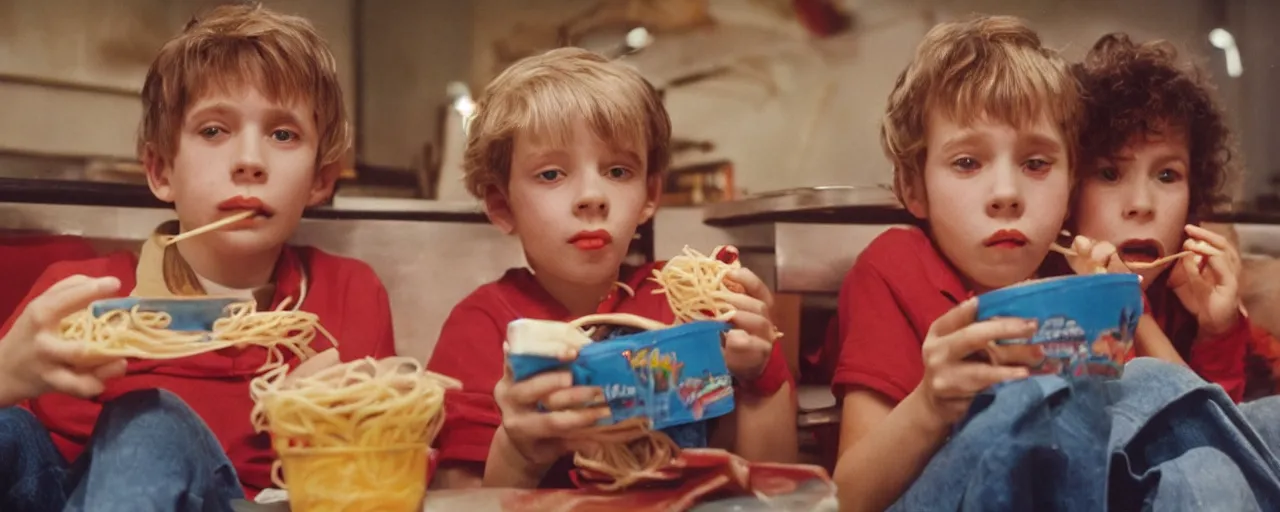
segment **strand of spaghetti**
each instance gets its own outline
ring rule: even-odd
[[[217,230],[232,224],[249,218],[257,214],[255,211],[245,211],[224,218],[168,238],[164,240],[162,245],[167,247],[183,240],[197,236],[209,232]]]
[[[572,326],[579,329],[583,329],[587,326],[604,324],[629,327],[645,330],[656,330],[668,328],[672,326],[650,319],[632,314],[622,313],[604,313],[583,316],[568,323]]]
[[[668,303],[679,322],[686,323],[697,320],[714,320],[723,321],[732,317],[734,309],[731,304],[713,295],[714,292],[723,291],[742,293],[742,288],[735,283],[727,280],[728,274],[742,266],[737,260],[727,263],[704,255],[686,245],[682,254],[672,258],[660,269],[656,269],[652,278],[660,287],[652,293],[666,295]],[[714,248],[713,255],[722,250],[722,246]]]
[[[109,311],[96,318],[88,308],[65,318],[61,324],[61,332],[64,339],[85,343],[89,353],[145,359],[176,359],[232,347],[261,346],[267,350],[267,360],[259,371],[269,370],[285,363],[284,349],[305,361],[317,353],[310,346],[317,332],[325,336],[336,346],[337,342],[319,323],[315,314],[298,311],[280,311],[256,312],[252,302],[230,304],[224,316],[215,321],[210,332],[182,332],[168,329],[172,319],[168,313],[143,311],[137,306],[129,310]]]
[[[289,489],[291,505],[300,509],[315,505],[345,510],[352,506],[362,510],[412,509],[418,506],[425,489],[427,451],[443,422],[444,389],[461,386],[456,380],[426,371],[412,358],[396,357],[378,361],[368,358],[331,367],[294,380],[285,379],[289,370],[283,367],[264,374],[251,382],[250,393],[256,403],[249,418],[257,431],[269,431],[279,458],[273,465],[272,478],[277,486]]]
[[[604,475],[611,481],[597,486],[602,491],[613,491],[627,488],[641,481],[663,477],[659,470],[668,467],[679,455],[680,447],[664,433],[650,429],[648,420],[643,418],[633,418],[612,425],[581,430],[577,437],[582,445],[575,453],[575,463],[578,467]]]

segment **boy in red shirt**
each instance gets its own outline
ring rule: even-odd
[[[577,409],[601,393],[596,388],[572,387],[568,372],[552,372],[512,384],[503,352],[507,324],[521,317],[565,321],[596,312],[630,313],[672,324],[675,315],[649,279],[659,264],[622,265],[638,226],[651,218],[657,208],[662,176],[669,162],[670,121],[656,91],[636,71],[581,49],[561,49],[519,61],[489,84],[470,126],[464,166],[469,191],[484,202],[490,220],[500,228],[519,237],[531,269],[511,269],[498,281],[480,287],[456,306],[443,328],[428,368],[461,379],[463,388],[446,396],[447,421],[437,441],[440,451],[439,487],[491,486],[524,487],[568,485],[569,454],[564,435],[595,423],[608,408]],[[747,290],[728,299],[738,310],[726,339],[725,358],[738,383],[736,418],[718,423],[711,440],[753,459],[788,461],[796,456],[794,400],[790,375],[772,340],[771,293],[755,275],[743,268],[730,276]],[[537,412],[539,402],[553,412]]]
[[[1163,40],[1137,44],[1121,33],[1101,37],[1082,62],[1072,67],[1085,90],[1086,108],[1080,142],[1083,166],[1073,221],[1080,236],[1106,243],[1121,262],[1148,262],[1185,249],[1197,255],[1140,272],[1152,314],[1167,337],[1155,337],[1159,345],[1138,340],[1138,355],[1153,355],[1187,366],[1209,381],[1220,384],[1236,402],[1244,396],[1246,351],[1256,341],[1246,315],[1241,314],[1238,277],[1242,262],[1236,247],[1223,237],[1195,224],[1228,201],[1222,191],[1234,168],[1228,124],[1203,71],[1177,59],[1176,48]],[[1253,352],[1269,352],[1263,346]],[[1269,336],[1256,340],[1266,344]]]
[[[310,364],[393,355],[394,343],[387,294],[368,265],[306,247],[285,246],[306,207],[322,203],[331,194],[350,136],[333,56],[307,20],[252,6],[223,6],[194,21],[160,50],[145,79],[139,149],[154,196],[175,205],[178,221],[162,224],[136,257],[129,253],[52,265],[36,283],[22,309],[0,329],[0,403],[22,405],[4,409],[0,425],[23,425],[5,432],[26,437],[0,436],[4,450],[20,450],[29,462],[43,454],[44,476],[64,487],[44,496],[47,501],[72,495],[73,507],[86,502],[99,511],[110,505],[125,510],[195,508],[230,510],[229,496],[255,493],[271,485],[270,469],[274,456],[266,435],[252,432],[249,381],[267,358],[263,348],[230,349],[177,360],[113,360],[85,356],[83,346],[59,338],[59,320],[100,298],[131,295],[149,297],[219,295],[257,300],[259,310],[274,309],[288,300],[288,307],[314,313],[341,344],[337,349],[319,336],[311,347],[322,353]],[[166,247],[159,238],[198,227],[245,210],[258,212],[249,220]]]
[[[982,17],[937,25],[925,37],[891,94],[881,130],[884,149],[894,166],[895,190],[907,209],[928,226],[924,229],[891,229],[873,241],[859,257],[842,285],[838,315],[840,349],[832,389],[843,402],[839,458],[835,475],[843,510],[884,510],[904,492],[947,439],[955,422],[966,412],[975,395],[994,384],[1027,376],[1026,368],[997,366],[968,358],[993,340],[1028,337],[1036,331],[1035,321],[1006,318],[975,323],[976,303],[971,296],[1033,278],[1067,217],[1079,104],[1078,88],[1064,61],[1018,18]]]

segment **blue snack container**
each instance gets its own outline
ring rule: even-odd
[[[663,429],[702,421],[729,413],[734,409],[732,380],[724,361],[721,345],[721,334],[729,329],[725,322],[700,321],[660,330],[635,333],[589,344],[580,349],[576,360],[566,363],[540,355],[508,354],[507,358],[515,380],[519,381],[546,371],[566,369],[572,373],[574,385],[595,386],[602,389],[613,416],[601,420],[599,424],[606,425],[641,416],[650,418],[654,429]]]
[[[1030,339],[997,340],[988,347],[987,354],[996,364],[1019,364],[1027,366],[1033,374],[1056,374],[1068,377],[1091,375],[1118,377],[1122,374],[1125,358],[1132,344],[1139,319],[1143,313],[1143,297],[1138,276],[1131,274],[1097,274],[1049,278],[1004,288],[983,294],[978,297],[977,321],[1001,317],[1035,319],[1038,323],[1037,333]]]
[[[227,315],[227,307],[233,304],[246,301],[245,299],[224,297],[185,297],[163,298],[121,297],[96,301],[90,305],[91,314],[95,317],[100,317],[111,311],[122,310],[129,310],[135,307],[144,312],[160,312],[169,313],[171,320],[168,329],[173,331],[196,332],[205,332],[212,331],[214,322]]]

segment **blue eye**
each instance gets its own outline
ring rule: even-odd
[[[297,134],[291,131],[282,129],[280,130],[275,130],[271,135],[272,139],[278,142],[287,142],[295,140],[299,138]]]

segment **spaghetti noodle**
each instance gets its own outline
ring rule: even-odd
[[[569,440],[575,451],[574,464],[580,468],[599,474],[605,481],[596,486],[599,490],[610,491],[622,490],[641,482],[664,478],[661,470],[670,466],[680,453],[680,447],[665,433],[652,429],[649,418],[633,418],[609,425],[589,427],[574,434]],[[646,330],[655,330],[670,327],[660,322],[630,314],[616,313],[585,316],[572,322],[573,326],[589,333],[588,326],[604,325],[630,327]]]
[[[244,211],[179,234],[174,236],[165,238],[161,244],[167,247],[183,240],[214,231],[254,216],[258,212],[252,211]]]
[[[574,458],[575,466],[596,473],[606,480],[596,487],[603,491],[614,491],[628,488],[640,482],[667,479],[664,469],[668,469],[681,452],[680,448],[667,434],[651,429],[648,420],[641,418],[633,418],[614,424],[585,430],[574,437],[571,442],[577,446]]]
[[[337,342],[318,322],[318,316],[308,312],[283,310],[284,302],[278,311],[256,312],[253,302],[239,302],[227,306],[226,315],[215,320],[209,332],[170,331],[171,314],[160,311],[142,311],[139,305],[127,310],[112,310],[95,317],[91,307],[64,318],[60,325],[62,337],[68,340],[84,342],[91,353],[111,356],[144,359],[176,359],[232,347],[261,346],[268,350],[267,360],[259,371],[280,367],[286,363],[285,349],[304,361],[317,353],[310,345],[318,330],[336,346]]]
[[[274,484],[289,491],[291,507],[295,510],[418,510],[425,492],[430,445],[443,423],[444,389],[460,387],[458,381],[425,370],[417,360],[406,357],[393,357],[380,360],[368,358],[330,367],[306,377],[286,379],[288,367],[280,367],[251,381],[251,395],[256,402],[250,417],[257,432],[271,432],[272,445],[280,458],[273,465],[272,476]]]
[[[1132,270],[1143,271],[1160,267],[1168,263],[1175,261],[1184,257],[1195,255],[1196,252],[1185,250],[1162,257],[1149,262],[1133,261],[1121,261],[1124,266]],[[1078,253],[1072,248],[1068,248],[1058,244],[1055,242],[1050,245],[1051,250],[1067,257],[1087,257]],[[1095,273],[1108,273],[1107,269],[1100,265],[1095,269]],[[1071,237],[1070,232],[1063,230],[1060,234],[1067,237]]]
[[[660,269],[655,269],[653,279],[660,287],[653,294],[664,294],[679,323],[686,323],[697,320],[710,320],[725,321],[733,315],[734,307],[718,296],[723,293],[743,293],[743,287],[727,279],[728,274],[742,266],[735,258],[730,263],[706,256],[686,246],[683,250],[683,254],[672,258]],[[726,247],[720,246],[711,251],[713,256],[721,253]]]

